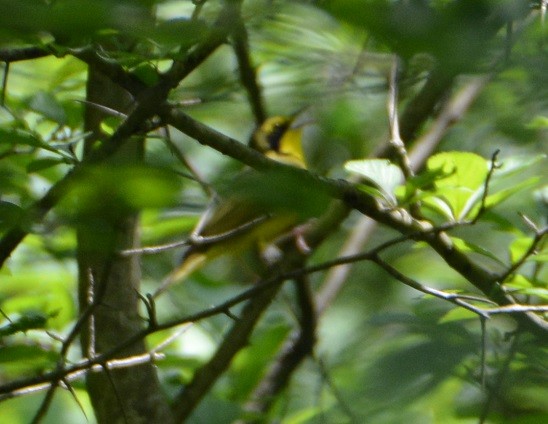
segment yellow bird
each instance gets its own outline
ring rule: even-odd
[[[266,245],[299,223],[299,214],[286,209],[282,211],[270,211],[267,203],[261,205],[253,196],[240,193],[231,194],[226,200],[211,205],[201,218],[190,238],[192,244],[185,253],[181,263],[174,271],[167,276],[152,296],[156,297],[175,283],[183,280],[213,258],[226,253],[234,253],[254,245]],[[293,118],[276,116],[268,119],[251,135],[250,146],[273,159],[297,167],[306,168],[302,144],[302,128],[293,127]]]

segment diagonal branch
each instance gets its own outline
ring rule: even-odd
[[[404,234],[414,234],[415,240],[427,242],[447,264],[499,305],[507,305],[516,303],[515,299],[504,291],[497,276],[475,262],[455,247],[451,239],[444,232],[432,232],[432,227],[430,223],[413,218],[407,211],[401,208],[386,209],[371,196],[359,190],[346,181],[335,180],[315,175],[307,171],[276,162],[248,148],[242,144],[196,121],[180,111],[167,108],[160,115],[171,125],[203,144],[209,146],[242,162],[260,171],[281,170],[301,181],[312,189],[322,192],[335,199],[342,200],[347,206],[360,212],[367,216]],[[531,313],[526,313],[515,318],[529,330],[542,334],[548,330],[548,323]]]

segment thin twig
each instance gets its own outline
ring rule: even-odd
[[[487,209],[486,204],[487,198],[489,194],[489,185],[495,170],[500,168],[496,161],[499,153],[501,152],[498,148],[492,155],[488,172],[485,179],[484,184],[482,196],[479,209],[476,215],[472,220],[471,223],[474,224],[481,218]]]
[[[84,104],[100,111],[104,113],[105,115],[114,117],[122,119],[126,119],[127,118],[127,114],[120,112],[116,110],[103,105],[92,102],[87,100],[79,99],[75,99],[74,101]]]
[[[399,281],[406,285],[424,293],[448,301],[473,312],[479,316],[486,318],[489,318],[489,313],[467,302],[463,301],[459,294],[453,293],[447,293],[443,291],[426,286],[409,277],[406,276],[384,261],[377,255],[372,255],[371,260],[382,268]]]
[[[76,392],[70,383],[67,379],[63,379],[62,381],[63,385],[69,392],[76,403],[87,421],[89,421],[86,413],[84,408],[77,395]]]
[[[51,55],[52,52],[42,47],[30,46],[31,47],[11,48],[0,48],[0,61],[9,63],[12,62],[35,59]]]
[[[241,84],[245,88],[255,119],[256,126],[260,126],[266,118],[266,114],[255,70],[252,64],[249,51],[247,30],[246,29],[241,14],[241,2],[237,1],[234,6],[236,10],[233,25],[232,35],[233,47],[238,64],[239,75]]]
[[[165,251],[170,250],[181,247],[190,245],[191,243],[190,239],[185,239],[185,240],[164,244],[160,245],[129,249],[125,249],[118,252],[119,256],[126,257],[135,255],[148,254],[156,254]]]
[[[226,10],[222,10],[216,23],[216,29],[201,43],[193,49],[180,61],[176,61],[155,86],[142,91],[129,84],[126,88],[135,95],[136,90],[138,94],[137,105],[111,137],[89,156],[85,163],[91,163],[99,161],[111,156],[115,153],[129,140],[143,128],[143,124],[158,112],[159,106],[165,102],[170,91],[218,48],[224,41],[229,31],[229,16]],[[63,196],[82,167],[76,167],[62,179],[52,186],[46,194],[27,211],[28,215],[40,220],[52,209]],[[0,266],[2,266],[12,252],[27,234],[27,229],[15,227],[3,235],[0,241]],[[119,75],[126,75],[125,72]],[[113,79],[118,82],[118,78]]]
[[[262,215],[236,227],[220,233],[208,236],[204,236],[198,233],[192,234],[190,239],[191,245],[203,247],[205,246],[212,245],[225,241],[246,233],[267,220],[271,218],[271,215]]]
[[[481,413],[479,419],[478,424],[482,424],[486,421],[494,400],[497,396],[501,389],[504,381],[510,368],[510,366],[517,353],[518,349],[520,333],[515,333],[510,349],[506,358],[499,370],[497,378],[495,383],[489,392]]]
[[[39,409],[36,414],[33,422],[38,423],[46,414],[50,406],[53,399],[54,393],[59,386],[59,383],[64,379],[63,372],[65,369],[65,364],[69,349],[71,345],[79,334],[83,326],[89,319],[92,326],[93,324],[93,313],[101,301],[104,295],[106,285],[105,281],[108,277],[112,264],[112,259],[106,263],[102,276],[101,283],[95,297],[91,297],[91,301],[76,321],[68,335],[62,343],[62,345],[56,369],[61,377],[52,381],[47,393],[43,400]],[[94,286],[93,281],[94,281],[91,271],[89,275],[90,281],[90,289]],[[89,335],[93,340],[94,334],[92,330]]]
[[[69,376],[107,362],[129,346],[151,334],[187,323],[192,323],[216,315],[223,314],[232,307],[247,300],[255,297],[260,293],[285,280],[297,278],[303,275],[324,270],[333,266],[367,259],[372,260],[384,267],[399,280],[401,275],[403,282],[425,293],[430,294],[471,310],[481,316],[487,316],[497,313],[522,313],[526,311],[546,311],[548,306],[531,306],[517,305],[488,309],[480,309],[462,301],[463,296],[455,293],[447,293],[434,289],[428,288],[404,276],[378,258],[378,253],[388,247],[395,244],[397,240],[385,243],[365,253],[335,260],[309,267],[300,268],[281,274],[276,277],[264,280],[251,288],[218,305],[191,315],[159,324],[154,329],[146,328],[130,336],[108,351],[74,365],[61,369],[57,369],[39,376],[14,381],[0,386],[0,400],[13,397],[20,390],[27,389],[40,384],[61,380]]]
[[[529,247],[518,260],[517,260],[504,272],[498,276],[498,280],[502,283],[506,281],[509,276],[510,276],[519,268],[525,263],[527,259],[536,253],[536,249],[548,232],[548,226],[542,230],[539,230],[535,235]]]
[[[486,365],[486,363],[487,338],[486,323],[486,318],[480,316],[481,334],[481,353],[480,360],[481,364],[480,379],[480,383],[483,390],[485,390]]]
[[[316,358],[316,362],[320,371],[323,381],[327,384],[331,392],[337,401],[338,405],[343,412],[348,418],[350,423],[359,423],[360,421],[350,406],[346,401],[343,396],[341,392],[335,384],[323,360],[319,358]]]
[[[393,147],[395,151],[403,173],[406,179],[413,177],[414,173],[410,163],[409,157],[404,143],[400,135],[398,112],[398,91],[399,79],[400,59],[396,56],[394,56],[393,63],[390,74],[388,100],[387,104],[389,121],[390,135],[390,143]]]
[[[188,161],[186,157],[181,151],[178,147],[173,141],[171,137],[171,133],[168,126],[163,126],[164,135],[163,139],[171,153],[173,153],[178,160],[191,174],[191,176],[186,176],[187,178],[191,178],[192,180],[197,182],[205,193],[210,196],[213,196],[214,194],[210,185],[205,182],[196,168]]]
[[[116,385],[111,371],[109,368],[103,367],[103,371],[109,381],[115,396],[118,404],[122,413],[122,415],[125,424],[130,424],[130,422],[127,411],[127,407],[126,403],[122,400],[123,398]]]
[[[52,403],[55,392],[55,390],[58,386],[60,380],[54,380],[50,385],[48,391],[45,396],[41,403],[39,408],[31,421],[32,424],[38,424],[46,415],[48,410]]]

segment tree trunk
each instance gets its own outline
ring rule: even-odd
[[[138,216],[134,213],[112,212],[124,210],[105,194],[104,203],[100,210],[105,211],[79,219],[78,230],[79,303],[82,313],[94,302],[92,314],[82,330],[81,344],[84,354],[92,355],[108,351],[142,328],[143,322],[138,313],[139,301],[137,293],[140,285],[139,257],[135,256],[124,258],[117,254],[118,250],[138,247]],[[99,372],[90,372],[87,377],[88,390],[98,423],[158,423],[167,424],[173,421],[167,402],[162,393],[154,365],[149,363]],[[87,87],[87,101],[127,113],[131,99],[127,93],[90,66]],[[86,105],[85,129],[92,133],[86,142],[85,151],[89,152],[94,142],[101,139],[100,123],[105,117],[105,113],[91,105]],[[112,160],[112,164],[137,164],[142,160],[143,140],[133,140]],[[118,354],[119,359],[147,353],[144,341],[139,341]]]

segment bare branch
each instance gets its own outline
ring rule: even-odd
[[[233,47],[238,63],[238,67],[241,83],[247,92],[249,102],[255,118],[255,122],[257,126],[261,125],[266,118],[266,114],[260,88],[257,81],[255,70],[252,64],[249,51],[247,31],[241,16],[241,1],[236,1],[234,7],[236,9],[232,33]]]
[[[536,250],[539,245],[548,232],[548,226],[542,230],[537,231],[529,247],[525,253],[517,260],[503,273],[498,277],[499,281],[502,283],[527,261],[527,259],[536,253]]]
[[[390,136],[390,140],[389,141],[395,151],[403,173],[406,179],[410,178],[414,175],[407,152],[405,145],[400,135],[398,112],[398,93],[399,77],[400,59],[396,56],[394,56],[393,62],[390,74],[388,100],[387,104],[389,120]]]
[[[489,192],[489,185],[494,172],[494,171],[501,167],[496,162],[497,157],[500,152],[501,151],[497,149],[493,154],[491,158],[490,165],[487,175],[485,179],[484,184],[482,196],[479,210],[474,218],[471,222],[473,224],[477,222],[486,211],[486,202]]]
[[[0,61],[8,63],[19,61],[30,60],[48,56],[53,53],[42,47],[30,46],[31,47],[7,48],[0,48]]]

